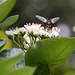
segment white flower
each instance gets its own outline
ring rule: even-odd
[[[26,34],[24,33],[26,33],[26,29],[23,27],[18,29],[18,33]]]
[[[48,32],[46,32],[46,36],[50,38],[52,37],[52,34]]]
[[[6,31],[7,36],[8,35],[11,35],[18,34],[18,31],[14,30],[15,31],[11,30],[10,31]]]
[[[45,31],[46,30],[39,30],[38,33],[39,36],[50,37],[51,37],[51,34],[50,33]]]
[[[60,34],[56,31],[55,31],[53,32],[52,33],[52,37],[58,37],[59,35]]]
[[[26,33],[26,29],[24,27],[20,28],[18,28],[16,27],[15,29],[7,31],[6,32],[7,35],[13,35],[21,33],[24,34]]]
[[[52,32],[55,31],[60,32],[60,28],[54,27],[52,28]]]
[[[35,32],[39,30],[41,26],[41,24],[34,24],[33,22],[31,26],[30,22],[28,25],[24,25],[24,26],[26,29],[28,33],[30,33]]]
[[[43,36],[41,35],[46,35],[46,32],[43,30],[39,30],[38,35]]]
[[[58,27],[53,27],[52,30],[51,35],[52,33],[52,37],[58,37],[59,35],[60,29],[56,28]]]
[[[39,32],[38,31],[34,31],[33,34],[34,36],[38,36]]]
[[[44,27],[40,27],[40,30],[44,30]]]

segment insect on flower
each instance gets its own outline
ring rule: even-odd
[[[48,28],[46,27],[50,28],[54,27],[56,22],[61,18],[57,17],[51,19],[47,19],[41,16],[37,15],[36,14],[36,18],[37,18],[44,23],[41,24],[45,27],[43,28]]]

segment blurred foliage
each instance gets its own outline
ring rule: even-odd
[[[3,48],[7,41],[7,39],[0,39],[0,50]]]
[[[33,67],[22,67],[24,68],[20,68],[12,70],[11,73],[7,74],[10,75],[33,75],[33,74],[35,70],[35,68]]]
[[[17,21],[19,17],[19,15],[13,15],[15,16],[11,16],[6,19],[6,20],[1,23],[0,24],[0,30],[6,29],[8,27]]]
[[[30,67],[24,67],[12,70],[14,69],[12,69],[13,67],[17,62],[20,58],[22,54],[21,52],[20,54],[14,57],[7,59],[4,60],[0,62],[0,68],[1,66],[0,70],[0,74],[3,75],[18,75],[16,74],[21,75],[32,75],[35,69],[36,68]]]
[[[75,71],[72,71],[68,72],[62,75],[75,75]]]
[[[20,48],[8,48],[10,49],[5,49],[1,51],[0,52],[0,60],[3,60],[7,58],[15,56],[20,53],[23,52]],[[23,67],[25,65],[24,58],[25,55],[24,52],[21,58],[18,62],[14,67],[14,68]]]
[[[7,36],[3,30],[4,29],[16,22],[18,18],[18,15],[16,15],[8,17],[5,21],[0,24],[0,38],[5,38],[3,39],[7,38]],[[9,39],[6,45],[3,49],[5,48],[9,48],[13,47],[12,44],[12,43]]]
[[[4,60],[0,62],[0,68],[1,66],[0,70],[0,74],[2,75],[6,75],[11,71],[12,67],[16,64],[20,57],[21,57],[22,53],[21,54],[15,57],[7,59],[8,60]]]
[[[5,19],[6,16],[7,16],[14,6],[14,4],[15,4],[16,0],[2,0],[2,1],[0,1],[0,22]],[[10,17],[8,17],[5,21],[2,22],[2,23],[0,23],[0,38],[3,38],[6,39],[7,37],[4,31],[3,31],[3,29],[7,28],[9,26],[16,22],[18,18],[18,15],[15,15],[15,16],[10,16]],[[9,39],[8,42],[5,47],[4,47],[3,50],[4,48],[11,48],[12,47],[12,42]],[[1,30],[2,30],[2,31]]]
[[[70,70],[71,69],[67,66],[66,61],[64,62],[57,67],[55,69],[51,70],[51,74],[54,75],[62,75]]]
[[[8,39],[7,43],[5,45],[2,49],[11,48],[13,47],[13,42],[12,41]],[[5,31],[1,30],[0,33],[0,38],[6,39],[7,38],[7,34],[6,36]]]
[[[13,8],[16,1],[17,0],[5,0],[7,1],[3,0],[4,1],[0,3],[0,22],[4,20],[4,19],[9,13],[12,9]],[[1,3],[2,3],[2,4],[1,5]]]

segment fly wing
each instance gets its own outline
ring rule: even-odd
[[[60,18],[58,17],[54,17],[56,18],[52,18],[51,21],[53,23],[57,22]]]
[[[47,22],[47,19],[38,15],[36,15],[36,19],[37,18],[41,21],[45,23]]]

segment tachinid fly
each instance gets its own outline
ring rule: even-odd
[[[38,18],[41,22],[42,20],[44,28],[48,28],[46,27],[50,28],[54,27],[56,22],[61,18],[57,17],[51,19],[47,19],[41,16],[37,15],[36,14],[36,18]]]

